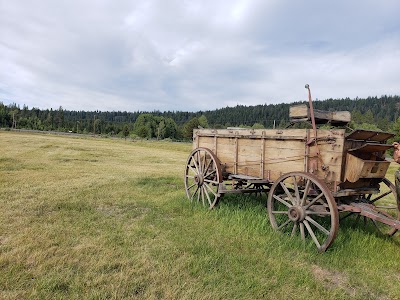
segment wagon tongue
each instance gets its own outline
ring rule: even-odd
[[[400,230],[400,220],[397,220],[391,216],[380,211],[378,211],[374,209],[374,205],[366,203],[354,202],[351,203],[347,205],[340,205],[339,204],[338,209],[342,211],[348,211],[358,213],[363,216],[367,217],[371,219],[388,225],[396,229],[396,230]]]

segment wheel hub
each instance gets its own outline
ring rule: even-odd
[[[199,174],[195,176],[194,179],[195,183],[199,186],[201,186],[202,185],[204,181],[204,177],[200,174]]]
[[[291,207],[290,207],[288,212],[288,216],[291,221],[296,222],[303,221],[305,217],[305,212],[303,208],[299,206],[293,206]]]

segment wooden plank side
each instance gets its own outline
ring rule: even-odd
[[[218,136],[216,136],[217,140],[217,155],[223,167],[224,167],[224,171],[231,173],[235,173],[234,167],[235,165],[236,155],[236,151],[237,153],[235,142],[235,138],[226,137],[222,135]]]
[[[289,141],[283,140],[266,140],[265,153],[265,158],[264,169],[265,179],[271,180],[273,181],[280,177],[284,173],[295,171],[304,171],[305,142],[300,140]]]
[[[223,137],[224,136],[220,137],[217,137],[217,144],[218,152],[218,156],[223,155],[229,155],[234,156],[235,154],[235,138]]]
[[[197,137],[198,143],[198,147],[202,147],[207,148],[214,152],[213,147],[214,149],[214,138],[212,137],[203,136],[199,136]]]
[[[259,165],[249,164],[241,165],[240,163],[237,168],[237,174],[241,174],[251,176],[262,178],[260,175],[260,170]]]
[[[226,166],[226,171],[231,173],[248,175],[266,179],[275,180],[283,173],[294,171],[307,171],[312,172],[318,177],[326,182],[336,182],[340,181],[343,163],[344,139],[344,130],[318,130],[318,147],[321,154],[319,159],[316,156],[317,149],[312,142],[309,147],[306,144],[308,132],[310,132],[311,139],[313,135],[312,131],[305,129],[287,129],[283,130],[265,129],[253,130],[249,129],[241,130],[222,130],[200,129],[195,131],[198,146],[217,150],[217,155],[223,165]]]
[[[239,138],[238,141],[238,148],[237,167],[238,173],[262,178],[262,175],[260,171],[260,167],[262,155],[260,145],[261,139],[254,139]]]
[[[236,161],[235,158],[235,138],[219,138],[218,140],[218,156],[222,164],[226,166],[226,171],[231,172],[264,178],[266,178],[267,172],[281,175],[281,169],[286,170],[290,167],[293,167],[293,161],[296,165],[295,170],[301,172],[304,168],[304,141],[298,140],[290,143],[286,140],[265,140],[261,138],[237,138],[237,150],[238,156]],[[264,165],[260,164],[264,159]],[[301,132],[301,137],[305,134]],[[237,163],[235,172],[235,162]],[[261,143],[265,143],[264,147]],[[262,153],[262,148],[265,151]]]
[[[265,146],[261,147],[261,138],[257,141],[253,139],[239,139],[238,162],[238,172],[247,175],[256,176],[262,178],[273,175],[269,178],[275,179],[285,172],[294,171],[304,171],[304,163],[305,143],[301,140],[287,141],[289,140],[264,140]],[[261,153],[261,149],[264,149],[264,153]],[[262,160],[265,162],[261,165]]]
[[[253,156],[255,160],[259,160],[261,159],[261,155],[260,144],[261,139],[247,139],[241,138],[243,139],[238,139],[238,158],[240,162],[240,160],[242,156],[246,157]]]
[[[262,178],[262,174],[260,166],[261,165],[262,155],[260,146],[261,138],[255,138],[251,139],[243,138],[238,139],[237,164],[237,171],[239,174],[243,174]]]

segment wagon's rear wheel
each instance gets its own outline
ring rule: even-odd
[[[383,214],[394,218],[400,220],[400,204],[397,198],[397,192],[395,187],[388,179],[384,178],[380,185],[379,194],[366,194],[362,200],[362,201],[373,205],[375,210]],[[386,224],[364,217],[366,221],[370,220],[381,234],[389,236],[393,236],[398,230]]]
[[[312,240],[320,252],[324,252],[331,244],[336,236],[339,226],[339,215],[335,200],[325,183],[312,174],[301,172],[293,172],[285,174],[278,179],[272,186],[268,196],[268,212],[271,224],[274,229],[283,231],[291,234],[292,236],[300,234],[302,240]]]
[[[222,181],[222,174],[220,161],[212,151],[206,148],[198,148],[193,150],[187,161],[185,172],[185,188],[187,196],[190,201],[194,201],[202,203],[205,206],[211,209],[217,204],[220,197],[219,189],[219,185]]]

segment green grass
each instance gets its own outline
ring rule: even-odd
[[[46,135],[6,132],[0,132],[0,299],[253,299],[400,299],[400,238],[386,239],[361,226],[353,227],[350,219],[340,225],[338,236],[326,253],[320,255],[312,246],[305,246],[298,240],[272,230],[267,217],[265,206],[266,199],[245,195],[224,197],[216,209],[209,211],[188,201],[184,193],[183,174],[187,157],[191,149],[191,144],[63,137]],[[388,173],[392,177],[396,166],[392,166]]]

